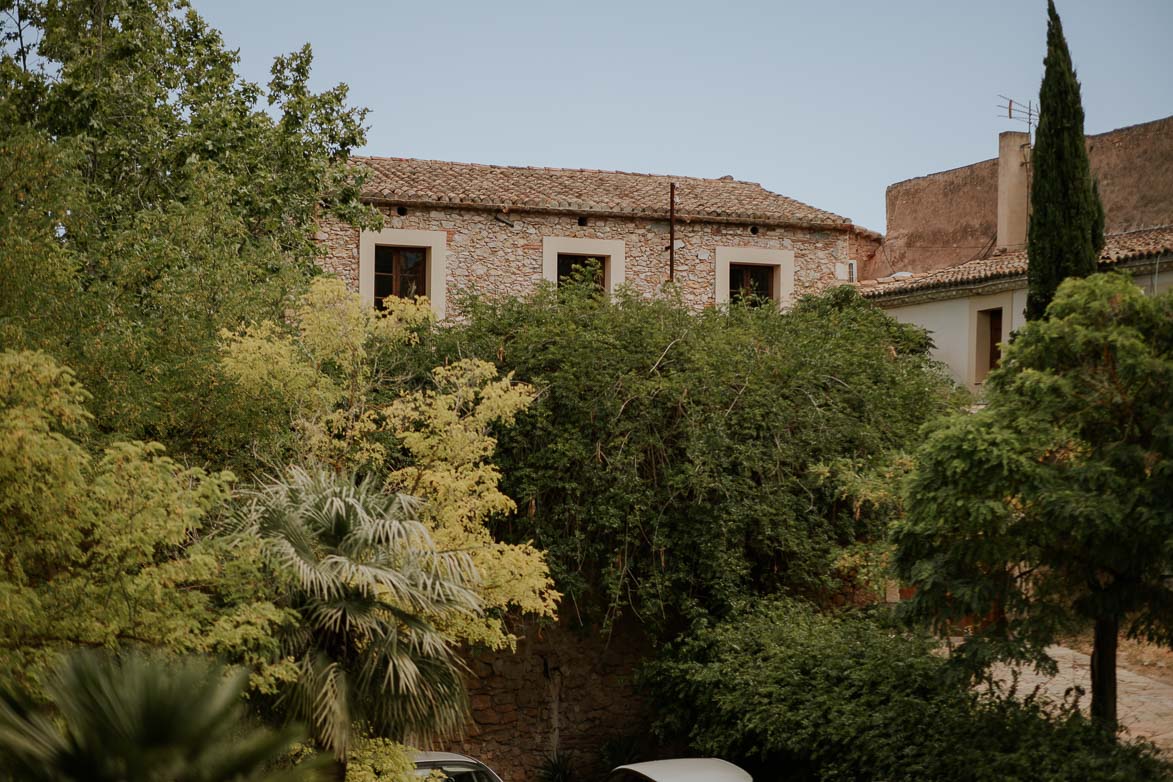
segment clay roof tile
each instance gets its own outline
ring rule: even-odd
[[[936,289],[944,289],[966,284],[1024,275],[1027,270],[1027,252],[1023,249],[998,252],[986,258],[982,258],[927,273],[901,277],[888,277],[860,282],[861,293],[868,298],[880,298]],[[1110,266],[1116,263],[1147,258],[1165,254],[1173,254],[1173,225],[1169,225],[1107,236],[1100,258],[1101,267]]]
[[[758,220],[765,222],[851,226],[848,219],[767,190],[759,184],[727,178],[710,179],[596,170],[501,166],[386,157],[354,157],[353,164],[366,168],[369,174],[364,190],[365,197],[413,201],[488,206],[522,204],[535,208],[640,215],[662,219],[668,215],[668,182],[676,182],[678,217],[707,215],[729,219]]]

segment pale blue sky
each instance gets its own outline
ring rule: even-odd
[[[193,0],[197,9],[240,51],[244,77],[265,83],[273,56],[311,43],[315,51],[314,85],[320,89],[341,81],[350,85],[352,103],[370,108],[367,153],[483,163],[593,168],[710,177],[732,174],[883,231],[885,188],[889,183],[995,156],[998,131],[1022,127],[998,116],[999,93],[1026,100],[1037,96],[1045,47],[1045,0],[813,0],[774,2],[610,2],[436,2],[285,0]],[[1059,0],[1058,5],[1082,85],[1088,133],[1173,115],[1173,0]]]

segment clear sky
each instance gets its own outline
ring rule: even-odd
[[[596,0],[588,2],[281,0],[193,0],[195,7],[240,51],[243,76],[264,83],[273,57],[311,42],[315,53],[314,87],[348,83],[353,104],[370,108],[367,154],[501,164],[591,168],[710,177],[731,174],[883,231],[885,186],[893,182],[996,156],[998,131],[1023,127],[998,115],[999,93],[1023,100],[1037,98],[1045,49],[1045,0],[783,0],[775,2],[660,2]],[[1089,134],[1173,115],[1173,0],[1057,0],[1082,87]]]

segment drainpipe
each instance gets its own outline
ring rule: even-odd
[[[669,212],[670,224],[669,267],[669,282],[674,281],[674,264],[675,242],[675,194],[676,186],[674,182],[670,184],[670,208]]]

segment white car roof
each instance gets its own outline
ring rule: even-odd
[[[752,782],[751,775],[736,765],[717,758],[687,758],[653,761],[630,764],[618,767],[614,771],[627,770],[643,775],[654,782]]]
[[[479,762],[467,756],[455,753],[445,752],[422,751],[413,753],[412,758],[413,762],[418,763],[443,762],[460,762],[479,763]]]

